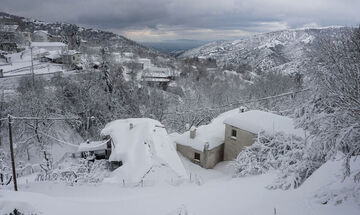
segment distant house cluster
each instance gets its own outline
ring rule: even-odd
[[[33,50],[34,54],[35,54],[37,59],[38,59],[42,62],[50,62],[54,63],[70,65],[70,66],[75,67],[81,63],[81,53],[75,50],[69,50],[67,45],[61,42],[32,42],[30,46]]]
[[[36,30],[31,32],[19,26],[19,24],[13,21],[5,19],[0,19],[0,51],[4,52],[0,57],[4,59],[8,62],[8,60],[4,55],[24,51],[28,47],[32,48],[34,52],[34,59],[38,59],[42,62],[49,62],[68,65],[73,68],[80,68],[82,60],[82,55],[79,51],[75,50],[69,50],[65,40],[63,37],[51,34],[44,30]]]
[[[153,64],[150,59],[146,58],[139,58],[135,57],[134,53],[130,52],[124,52],[122,53],[112,53],[113,56],[116,62],[123,64],[126,68],[126,74],[130,76],[136,76],[136,79],[146,83],[151,86],[157,86],[162,88],[165,90],[169,85],[175,78],[175,72],[168,68],[159,67]]]

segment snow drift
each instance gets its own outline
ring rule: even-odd
[[[129,118],[131,119],[118,120],[108,123],[102,131],[101,135],[106,136],[110,136],[112,140],[112,151],[108,161],[122,161],[123,165],[114,171],[111,177],[106,179],[107,182],[120,182],[124,180],[127,182],[139,182],[149,173],[154,169],[158,169],[158,167],[169,168],[180,178],[187,178],[187,174],[163,125],[158,121],[146,118]]]

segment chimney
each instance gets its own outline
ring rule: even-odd
[[[190,129],[190,138],[193,139],[196,137],[196,127],[195,129],[194,127]]]
[[[239,108],[239,112],[241,113],[245,113],[243,112],[247,111],[247,108],[244,106],[240,106]]]
[[[133,129],[134,126],[133,123],[130,123],[129,126],[130,126],[130,130]]]

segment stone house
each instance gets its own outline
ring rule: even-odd
[[[218,162],[234,160],[245,147],[252,145],[255,141],[259,132],[264,132],[269,134],[273,134],[277,132],[282,132],[305,138],[304,131],[301,129],[295,129],[293,119],[267,112],[256,110],[243,112],[244,110],[235,109],[224,113],[220,115],[207,125],[200,126],[196,129],[192,129],[184,134],[175,136],[173,138],[180,153],[194,163],[198,164],[204,168],[213,168]]]
[[[206,140],[201,140],[201,138],[196,138],[196,130],[198,129],[194,129],[189,132],[188,132],[190,140],[199,141],[198,144],[194,144],[193,146],[185,144],[184,140],[186,141],[186,138],[182,140],[179,138],[176,145],[176,149],[184,156],[188,158],[192,162],[197,164],[204,168],[208,169],[212,168],[219,162],[225,160],[223,159],[224,149],[224,144],[214,144],[210,146],[209,142]],[[196,146],[201,146],[204,148],[200,148]]]
[[[61,55],[62,61],[64,64],[71,65],[76,65],[80,63],[81,63],[81,53],[74,50],[70,50],[66,52]]]
[[[224,113],[215,118],[207,125],[203,125],[196,128],[192,128],[188,131],[182,134],[173,135],[172,138],[176,145],[177,150],[185,157],[204,168],[212,168],[218,163],[224,160],[224,135],[225,131],[224,120],[228,117],[238,112],[238,108]]]
[[[300,137],[305,138],[305,134],[304,130],[295,127],[293,119],[283,116],[268,112],[261,111],[257,110],[251,110],[253,111],[240,112],[224,120],[225,127],[224,150],[224,160],[228,161],[236,159],[239,153],[247,146],[252,145],[255,141],[259,132],[263,132],[270,135],[279,132],[283,132],[287,134],[291,134]]]

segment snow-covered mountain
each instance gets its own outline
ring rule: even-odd
[[[330,28],[312,29],[301,29],[277,31],[268,33],[259,34],[238,40],[232,41],[220,41],[207,44],[198,48],[193,49],[186,52],[181,55],[180,58],[198,57],[213,58],[217,60],[218,66],[231,66],[232,69],[239,70],[245,69],[246,70],[261,71],[278,68],[282,71],[285,71],[290,73],[303,65],[305,58],[306,60],[305,52],[313,43],[316,39],[325,38],[338,37],[349,29],[342,27],[328,27]]]
[[[148,56],[154,58],[158,56],[167,57],[162,53],[152,49],[140,44],[125,37],[111,32],[96,29],[88,28],[81,27],[74,24],[63,23],[59,22],[53,23],[49,23],[30,18],[26,18],[2,12],[0,12],[0,19],[8,23],[12,23],[18,25],[20,31],[26,32],[43,31],[55,37],[61,38],[65,41],[60,41],[67,43],[71,47],[73,42],[87,47],[109,47],[110,51],[119,52],[131,52],[137,55]],[[73,39],[78,41],[70,41]]]

